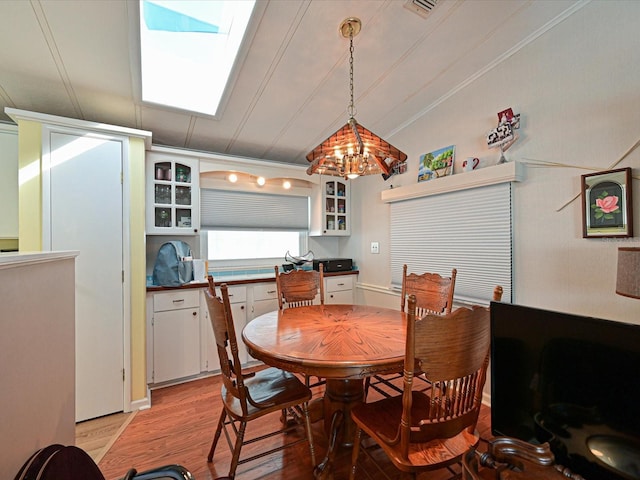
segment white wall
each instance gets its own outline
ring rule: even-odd
[[[640,2],[594,0],[535,39],[497,66],[424,114],[421,118],[387,140],[409,155],[409,171],[385,181],[378,176],[360,178],[352,183],[355,234],[341,241],[341,256],[353,257],[361,269],[358,281],[367,288],[357,290],[357,300],[373,304],[396,306],[399,299],[384,294],[390,282],[389,257],[389,206],[380,201],[381,190],[417,182],[418,155],[452,144],[456,145],[457,162],[470,155],[479,157],[484,167],[495,164],[500,152],[487,149],[484,139],[486,132],[497,125],[497,112],[508,107],[521,114],[520,139],[505,154],[510,161],[534,159],[567,164],[573,167],[526,168],[526,179],[514,187],[514,303],[640,324],[640,302],[615,294],[617,246],[640,246],[640,181],[633,180],[636,237],[627,239],[582,239],[580,199],[557,211],[580,192],[580,175],[607,169],[640,139]],[[635,177],[640,176],[640,149],[633,152],[615,168],[632,167]],[[369,254],[370,241],[380,241],[380,255]]]
[[[13,479],[20,468],[36,450],[51,444],[74,445],[75,438],[75,258],[79,252],[48,252],[28,254],[0,254],[0,323],[2,330],[0,337],[0,358],[2,386],[0,390],[0,420],[2,424],[0,431],[0,478]]]

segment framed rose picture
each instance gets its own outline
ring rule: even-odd
[[[633,237],[632,196],[632,168],[627,168],[582,175],[582,200],[583,238],[604,237]]]

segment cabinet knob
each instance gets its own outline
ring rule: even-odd
[[[197,316],[197,311],[193,311],[192,314],[193,316]]]

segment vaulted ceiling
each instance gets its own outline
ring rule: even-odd
[[[354,88],[357,122],[393,144],[393,135],[458,90],[562,20],[584,3],[578,0],[442,0],[424,17],[404,0],[258,0],[246,41],[219,114],[215,118],[141,102],[138,21],[138,0],[5,0],[0,3],[0,18],[4,19],[0,35],[0,121],[11,122],[3,108],[14,108],[152,131],[155,144],[306,165],[305,155],[346,123],[349,98],[348,42],[337,31],[345,17],[359,17],[364,27],[354,41]]]

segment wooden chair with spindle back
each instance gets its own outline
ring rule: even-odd
[[[324,306],[324,281],[323,264],[320,262],[318,271],[314,270],[295,269],[288,272],[281,272],[277,264],[274,268],[275,272],[279,309],[291,308],[312,305],[319,294],[318,302]]]
[[[442,276],[436,273],[425,273],[421,274],[411,273],[407,273],[408,268],[406,264],[403,267],[403,276],[401,296],[401,311],[405,311],[407,296],[412,294],[416,296],[416,317],[420,318],[428,314],[449,314],[452,310],[454,292],[457,273],[457,269],[453,268],[450,277]]]
[[[420,318],[428,314],[449,314],[452,310],[453,300],[457,270],[453,268],[450,277],[442,276],[436,273],[425,273],[421,274],[407,273],[408,267],[404,263],[403,270],[400,311],[404,312],[408,295],[416,295],[416,318]],[[387,398],[403,391],[398,385],[398,380],[403,377],[401,372],[384,375],[377,375],[365,379],[364,388],[366,397],[371,387]],[[415,376],[416,380],[421,380],[422,376]]]
[[[306,386],[292,373],[271,367],[248,374],[243,373],[238,354],[238,345],[230,306],[228,288],[226,284],[220,285],[221,299],[212,293],[213,278],[209,282],[210,286],[205,292],[206,299],[220,362],[222,379],[221,398],[223,405],[207,461],[212,462],[218,441],[223,430],[232,454],[228,477],[233,478],[239,465],[259,458],[306,441],[310,447],[311,469],[315,466],[315,453],[307,402],[312,398],[311,390]],[[300,420],[304,425],[307,434],[301,438],[285,435],[290,440],[285,443],[278,441],[279,445],[248,457],[240,459],[241,450],[244,445],[287,433],[298,427],[297,422],[287,422],[286,418],[287,412],[292,413],[295,419]],[[247,426],[251,421],[276,412],[282,412],[284,428],[280,425],[273,431],[266,433],[261,429],[260,434],[245,441],[245,433]],[[235,443],[231,443],[232,434],[235,434]]]
[[[292,308],[313,305],[317,297],[319,304],[324,305],[324,278],[323,265],[320,261],[318,271],[314,270],[309,270],[297,269],[282,273],[277,265],[274,267],[276,280],[277,295],[280,310],[287,308]],[[304,377],[306,385],[310,387],[322,386],[326,383],[324,379],[318,378],[318,382],[312,383],[310,377],[305,374]]]
[[[410,295],[408,301],[407,338],[403,377],[403,393],[397,396],[359,405],[352,409],[351,415],[356,425],[350,480],[354,480],[360,448],[364,448],[363,431],[382,449],[395,467],[414,479],[418,472],[439,469],[461,461],[462,456],[479,442],[479,435],[476,429],[490,352],[490,317],[488,309],[480,306],[458,308],[450,314],[440,315],[429,314],[416,320],[416,296]],[[414,390],[413,381],[417,364],[432,386],[427,391]]]

